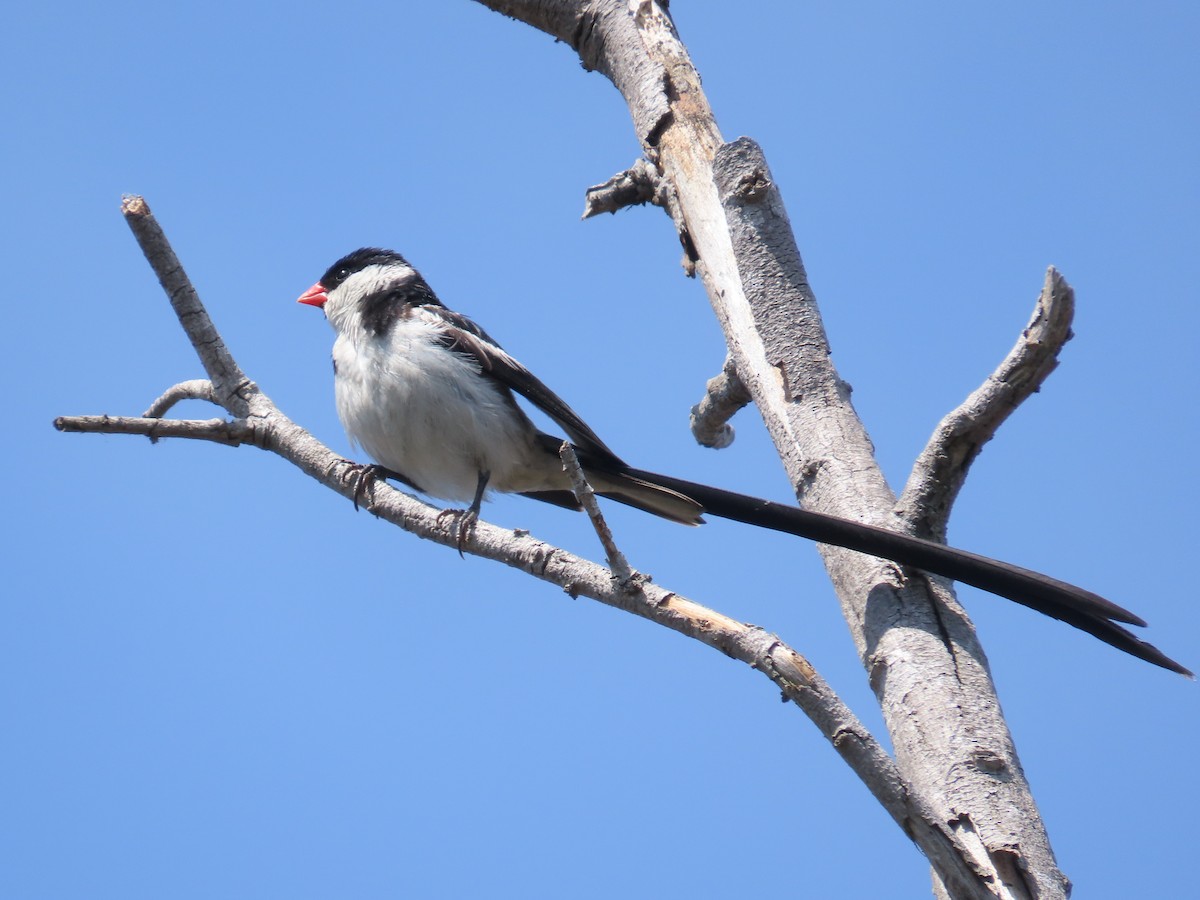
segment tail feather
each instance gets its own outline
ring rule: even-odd
[[[1127,653],[1168,670],[1194,678],[1189,670],[1117,623],[1145,626],[1145,621],[1128,610],[1090,591],[1021,567],[898,532],[637,469],[627,469],[620,477],[641,485],[662,488],[680,497],[693,500],[702,512],[873,555],[959,581],[1006,598],[1078,628]],[[617,496],[619,500],[678,521],[682,518]]]
[[[586,473],[589,482],[597,494],[684,525],[699,525],[703,523],[701,515],[705,510],[701,502],[685,492],[679,491],[665,484],[643,478],[644,473],[628,472],[614,475],[605,472],[588,469]]]
[[[680,524],[692,526],[703,524],[701,514],[704,510],[700,503],[691,498],[666,487],[650,483],[635,477],[597,471],[589,468],[584,471],[589,484],[596,494]],[[523,496],[579,512],[581,507],[575,495],[569,490],[522,491]]]

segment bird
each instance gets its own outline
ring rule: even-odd
[[[363,473],[393,479],[429,496],[470,506],[459,512],[472,524],[489,492],[515,493],[577,511],[580,507],[558,454],[564,438],[541,432],[515,400],[518,395],[544,413],[566,433],[589,484],[597,494],[679,523],[699,526],[705,513],[858,551],[978,587],[1071,625],[1114,647],[1157,666],[1193,678],[1192,672],[1122,626],[1146,626],[1141,617],[1090,591],[1028,569],[904,533],[635,468],[624,461],[567,404],[469,317],[445,307],[419,272],[399,252],[368,246],[341,257],[297,301],[323,310],[336,335],[333,350],[336,408],[349,439],[375,461]]]

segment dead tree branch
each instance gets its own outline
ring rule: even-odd
[[[243,417],[249,413],[249,408],[243,395],[249,389],[248,381],[232,357],[208,315],[182,266],[143,198],[139,196],[129,196],[122,201],[122,212],[138,243],[167,295],[176,314],[210,379],[212,396],[234,416]]]
[[[490,558],[694,638],[761,671],[799,705],[931,861],[936,890],[955,897],[1064,898],[1070,885],[1059,871],[1003,717],[974,628],[945,584],[871,557],[832,547],[820,548],[897,753],[894,763],[802,657],[769,634],[632,577],[624,577],[533,538],[480,522],[463,541],[438,510],[380,481],[358,498],[362,467],[338,457],[280,412],[233,360],[143,199],[133,196],[124,205],[125,216],[164,288],[208,375],[208,381],[183,382],[164,393],[143,417],[62,417],[54,423],[62,430],[186,437],[234,445],[247,443],[275,453],[371,512],[422,537]],[[899,507],[873,458],[873,448],[832,360],[819,311],[779,192],[761,149],[747,137],[725,143],[663,0],[479,0],[485,5],[545,31],[575,49],[586,68],[603,72],[625,96],[646,161],[588,198],[591,213],[651,199],[669,212],[679,234],[688,274],[699,274],[727,339],[731,367],[761,413],[798,497],[809,508],[873,524],[940,535],[972,459],[1011,411],[1045,379],[1069,333],[1071,290],[1053,271],[1031,330],[988,383],[943,421],[916,465]],[[158,419],[180,399],[207,399],[227,410],[230,420]]]
[[[142,435],[154,441],[168,437],[204,440],[235,447],[245,444],[262,447],[268,443],[268,430],[260,423],[244,419],[175,420],[152,417],[128,417],[100,415],[96,416],[62,416],[54,420],[54,427],[62,432],[75,433]]]
[[[660,181],[657,172],[645,159],[639,159],[628,169],[614,176],[604,183],[590,188],[585,192],[585,209],[581,218],[585,219],[607,212],[614,215],[619,209],[654,202]]]
[[[607,563],[621,586],[631,588],[631,582],[638,577],[636,572],[631,568],[624,554],[617,546],[611,530],[600,508],[594,492],[587,481],[574,450],[568,441],[564,441],[561,446],[560,453],[564,468],[571,480],[573,491],[583,510],[589,518],[605,552]]]
[[[175,405],[183,400],[194,399],[220,405],[211,382],[204,379],[197,379],[180,383],[171,387],[153,402],[143,415],[148,418],[162,418]]]
[[[344,460],[283,414],[252,380],[247,379],[226,347],[144,199],[132,196],[122,209],[213,382],[189,381],[172,387],[150,407],[164,410],[180,399],[210,399],[226,409],[233,419],[173,420],[153,417],[63,416],[53,422],[60,431],[189,438],[233,446],[247,444],[272,452],[376,516],[422,538],[506,564],[559,587],[573,597],[584,596],[638,616],[703,643],[765,675],[790,700],[804,712],[885,809],[966,896],[989,896],[978,888],[989,876],[971,865],[968,848],[955,829],[941,820],[920,795],[909,791],[894,761],[802,655],[762,628],[742,623],[634,575],[627,565],[619,572],[581,558],[523,532],[479,522],[460,541],[456,530],[439,509],[378,480],[361,496],[357,495],[363,466]]]
[[[721,136],[695,70],[664,3],[637,0],[480,0],[485,6],[538,28],[574,48],[585,68],[602,72],[624,96],[645,155],[674,190],[679,214],[673,215],[689,260],[702,279],[738,372],[759,410],[799,498],[812,509],[887,527],[906,525],[894,512],[896,500],[874,459],[872,445],[849,400],[849,390],[833,366],[823,325],[780,195],[759,146],[745,137],[727,144]],[[945,822],[955,823],[994,897],[1064,898],[1070,884],[1058,868],[996,696],[984,654],[968,618],[946,587],[876,559],[829,546],[820,549],[890,731],[901,772]],[[935,860],[935,879],[948,877]],[[945,881],[953,896],[968,896]]]
[[[1008,355],[982,385],[958,407],[941,420],[916,463],[896,508],[907,526],[919,534],[944,540],[950,509],[967,476],[971,463],[1008,417],[1039,388],[1057,366],[1059,353],[1072,336],[1071,327],[1074,311],[1074,293],[1060,273],[1050,267],[1030,321]]]

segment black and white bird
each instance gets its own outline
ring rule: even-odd
[[[566,432],[595,493],[683,524],[698,525],[707,513],[874,555],[979,587],[1068,623],[1127,653],[1186,676],[1192,673],[1118,624],[1145,626],[1143,619],[1094,593],[1023,568],[897,532],[633,468],[618,457],[568,405],[470,319],[443,306],[417,270],[395,251],[364,247],[336,261],[298,302],[322,308],[337,334],[333,350],[337,411],[349,438],[374,459],[383,473],[433,497],[470,505],[467,514],[476,516],[488,491],[517,493],[572,509],[579,509],[558,454],[562,439],[541,432],[517,404],[514,391],[546,414]]]

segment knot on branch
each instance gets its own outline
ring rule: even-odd
[[[606,212],[614,214],[620,209],[652,202],[663,206],[658,196],[661,180],[655,168],[645,159],[641,157],[628,169],[613,176],[604,183],[590,187],[585,194],[585,209],[581,218],[586,219]]]
[[[703,446],[715,449],[723,449],[731,445],[735,437],[735,430],[728,421],[742,408],[752,401],[751,395],[738,374],[732,356],[726,358],[722,372],[707,381],[705,397],[691,409],[690,428],[697,442]]]

